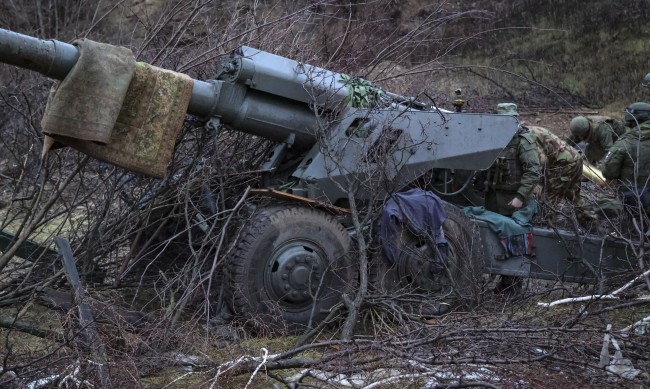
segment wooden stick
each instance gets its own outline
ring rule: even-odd
[[[79,313],[79,319],[81,330],[94,357],[96,369],[102,383],[102,387],[106,388],[111,387],[110,378],[107,368],[107,359],[105,347],[101,340],[98,332],[89,306],[86,302],[86,298],[76,266],[71,247],[69,243],[66,239],[59,237],[55,237],[54,241],[58,248],[61,255],[65,273],[69,283],[72,287],[75,299],[78,305]]]

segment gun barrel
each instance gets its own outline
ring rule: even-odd
[[[63,80],[76,63],[79,57],[78,49],[74,45],[55,40],[45,40],[21,34],[5,29],[0,29],[0,61],[12,65],[38,72],[48,77],[59,80]],[[193,93],[187,110],[189,114],[204,117],[210,114],[213,109],[216,100],[212,84],[198,80],[194,80]]]
[[[43,40],[14,32],[4,29],[0,29],[0,61],[38,72],[50,77],[57,79],[63,79],[73,67],[79,57],[78,50],[72,45],[55,40]]]

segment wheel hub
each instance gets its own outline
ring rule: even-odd
[[[275,251],[268,264],[265,281],[277,300],[292,304],[301,304],[311,302],[319,287],[320,280],[325,264],[324,256],[320,254],[320,250],[312,245],[305,242],[295,242],[285,245]]]

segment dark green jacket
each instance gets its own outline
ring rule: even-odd
[[[628,129],[627,133],[618,139],[610,149],[603,163],[602,170],[603,176],[608,179],[618,179],[622,189],[624,186],[630,188],[632,187],[643,188],[649,184],[648,179],[650,176],[650,121],[646,121],[634,128]]]
[[[589,121],[590,129],[586,139],[579,138],[572,134],[567,138],[574,146],[583,141],[587,143],[584,152],[588,161],[592,163],[597,163],[605,156],[615,141],[626,132],[626,128],[621,123],[616,120],[606,116],[588,116],[585,118]]]
[[[535,136],[526,127],[522,127],[515,136],[517,160],[520,166],[522,172],[519,184],[516,189],[509,190],[497,189],[490,189],[486,192],[485,205],[488,210],[509,216],[514,210],[509,208],[507,204],[516,196],[526,204],[532,199],[532,192],[536,185],[540,183],[541,169],[541,165]]]
[[[541,169],[542,169],[539,155],[539,151],[537,148],[535,136],[530,131],[526,131],[521,134],[519,138],[518,157],[523,170],[523,174],[521,180],[521,184],[517,191],[517,195],[522,201],[526,202],[531,199],[532,192],[536,185],[540,183]]]

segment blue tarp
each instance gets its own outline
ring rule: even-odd
[[[380,235],[384,252],[389,262],[394,264],[398,255],[396,241],[397,237],[397,224],[404,224],[413,232],[431,237],[433,241],[439,245],[447,244],[442,229],[442,225],[447,216],[443,206],[444,202],[432,192],[416,188],[407,191],[393,194],[384,207],[381,220]]]

